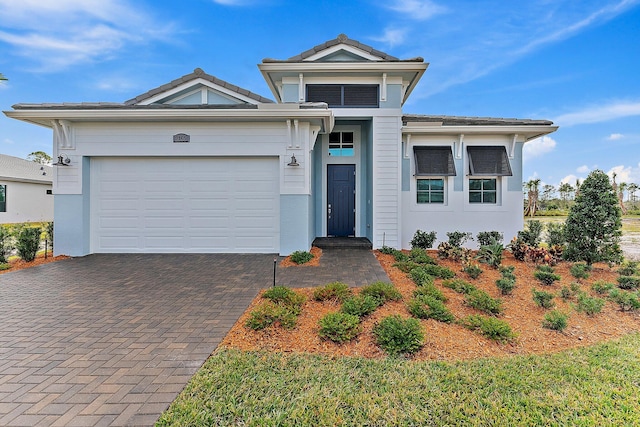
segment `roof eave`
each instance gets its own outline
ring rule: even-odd
[[[457,135],[461,134],[470,135],[486,135],[490,134],[507,135],[519,134],[525,136],[525,142],[555,132],[559,126],[547,125],[509,125],[505,126],[497,125],[466,125],[444,126],[425,126],[414,125],[410,126],[402,126],[402,134],[445,135]]]

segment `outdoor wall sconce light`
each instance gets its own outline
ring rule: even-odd
[[[58,156],[58,160],[57,162],[52,164],[52,166],[70,166],[71,159],[70,161],[69,157],[65,154],[61,154]]]
[[[299,166],[299,163],[298,163],[296,158],[294,154],[291,157],[291,161],[286,165],[295,167]]]

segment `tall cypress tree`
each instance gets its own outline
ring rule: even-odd
[[[569,213],[566,223],[567,248],[564,253],[565,258],[572,261],[584,261],[590,265],[596,262],[605,262],[620,263],[623,258],[622,251],[619,244],[622,233],[621,211],[618,205],[618,199],[615,193],[607,175],[601,170],[593,170],[580,186],[580,191]]]

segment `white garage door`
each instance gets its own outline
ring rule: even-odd
[[[218,252],[243,253],[277,253],[279,249],[279,174],[277,158],[91,158],[91,247],[93,253],[169,252],[205,253]]]

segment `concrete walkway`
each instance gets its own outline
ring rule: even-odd
[[[261,288],[270,287],[273,281],[273,255],[95,255],[48,264],[0,276],[0,426],[146,426],[154,423],[216,347]],[[277,283],[299,287],[319,285],[340,279],[356,286],[378,280],[388,280],[371,252],[340,253],[325,252],[320,267],[308,267],[277,269]]]

